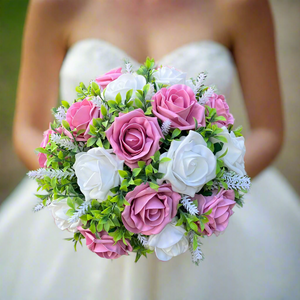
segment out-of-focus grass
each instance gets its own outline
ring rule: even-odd
[[[19,69],[22,35],[28,0],[0,0],[0,138],[1,144],[0,149],[0,161],[1,165],[0,170],[0,202],[7,196],[24,174],[25,169],[18,160],[13,152],[11,140],[12,127],[15,104],[16,89]]]

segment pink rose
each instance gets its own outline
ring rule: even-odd
[[[141,233],[147,235],[159,234],[167,224],[171,222],[172,218],[174,218],[177,212],[177,207],[181,197],[180,195],[172,190],[170,184],[165,184],[159,187],[158,192],[149,187],[148,183],[136,187],[135,189],[127,194],[125,198],[131,205],[126,206],[122,214],[123,225],[130,231],[136,233]]]
[[[48,144],[50,135],[55,131],[51,130],[51,128],[49,125],[49,129],[44,132],[43,135],[44,137],[40,145],[41,148],[45,148],[47,145]],[[47,164],[47,155],[44,153],[38,153],[38,160],[40,167],[45,168]]]
[[[234,124],[234,119],[233,115],[229,113],[229,107],[224,96],[223,95],[219,95],[214,93],[212,97],[210,97],[208,101],[204,104],[212,108],[215,108],[218,116],[222,116],[226,118],[226,121],[218,121],[214,123],[218,125],[218,127],[222,127],[224,126],[228,127],[229,124]]]
[[[88,229],[84,229],[79,226],[77,228],[85,238],[87,247],[93,252],[99,256],[103,258],[112,259],[116,259],[123,255],[128,255],[127,251],[131,252],[133,249],[128,240],[126,238],[127,247],[121,239],[116,244],[112,237],[108,235],[108,233],[104,231],[100,231],[99,235],[101,239],[97,239],[95,235]]]
[[[120,116],[115,118],[114,122],[106,132],[106,135],[115,153],[119,159],[124,160],[127,165],[132,169],[138,166],[137,161],[144,161],[149,165],[151,158],[159,148],[159,141],[163,136],[156,117],[147,117],[141,109],[137,109],[125,114],[120,114]]]
[[[76,139],[78,141],[87,141],[90,137],[89,133],[88,135],[89,129],[89,125],[93,123],[92,122],[93,118],[99,118],[100,116],[100,110],[92,103],[94,102],[89,101],[85,99],[81,102],[77,102],[71,105],[66,114],[66,119],[70,126],[71,130],[74,130],[76,127],[78,131],[83,129],[85,132],[77,136]]]
[[[198,103],[195,97],[193,90],[189,87],[185,85],[180,84],[176,84],[167,89],[168,88],[163,88],[155,94],[152,98],[153,101],[152,104],[153,109],[152,110],[153,114],[163,121],[170,120],[172,128],[178,128],[181,130],[189,130],[195,128],[195,122],[193,118],[196,118],[200,126],[205,126],[205,108]]]
[[[205,228],[203,232],[205,236],[206,235],[211,236],[214,232],[217,236],[218,233],[223,231],[227,228],[229,217],[233,214],[232,210],[236,203],[234,200],[235,199],[235,195],[233,190],[227,190],[221,189],[219,194],[216,189],[211,196],[204,196],[197,193],[194,198],[198,201],[198,208],[200,215],[205,213],[211,209],[213,210],[208,216],[209,222],[205,224]],[[199,223],[199,231],[201,231]]]
[[[114,69],[95,79],[95,82],[100,86],[102,90],[106,88],[107,85],[111,82],[115,80],[121,75],[122,75],[122,68],[116,68],[118,69]]]

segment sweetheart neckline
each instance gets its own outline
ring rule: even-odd
[[[207,39],[204,40],[188,42],[180,46],[168,53],[164,55],[159,59],[154,61],[158,63],[162,61],[168,57],[177,53],[193,45],[198,45],[209,44],[214,45],[218,47],[229,54],[231,57],[232,55],[231,51],[226,47],[226,46],[219,42],[213,40]],[[97,38],[85,38],[80,40],[79,40],[74,43],[68,48],[67,52],[70,52],[84,42],[95,42],[104,44],[125,56],[129,58],[129,59],[137,64],[142,64],[137,60],[129,55],[126,51],[107,41]]]

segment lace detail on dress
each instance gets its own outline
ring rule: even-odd
[[[138,68],[140,64],[121,49],[105,41],[97,39],[85,39],[76,43],[69,49],[62,66],[60,74],[60,79],[61,99],[65,100],[69,102],[76,98],[75,88],[81,81],[87,84],[93,79],[114,68],[124,66],[124,59],[129,60],[132,64],[134,69]],[[188,77],[195,77],[202,71],[208,71],[208,76],[206,82],[208,84],[216,84],[220,93],[228,93],[231,86],[234,70],[234,64],[229,50],[222,45],[213,41],[202,41],[198,42],[193,42],[176,49],[162,58],[156,63],[159,65],[171,65],[188,73]]]

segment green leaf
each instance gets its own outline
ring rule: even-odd
[[[132,172],[133,176],[134,177],[138,176],[142,169],[140,168],[135,168],[135,170],[134,168]]]
[[[172,160],[170,159],[172,158],[165,157],[161,159],[160,162],[160,163],[164,163]]]
[[[58,156],[58,158],[63,159],[64,157],[63,152],[61,151],[59,151]]]
[[[154,162],[158,162],[160,157],[160,152],[158,151],[156,151],[154,155],[154,160],[153,158]]]
[[[177,127],[172,133],[172,139],[173,139],[179,135],[180,135],[181,131],[181,129],[180,131]]]
[[[137,98],[135,98],[135,105],[139,108],[143,108],[143,103],[141,102],[142,101]]]
[[[216,116],[214,120],[217,121],[226,121],[226,118],[223,116],[217,116],[217,118]]]
[[[101,138],[98,138],[96,144],[98,147],[103,147],[103,144]]]
[[[226,151],[218,158],[220,159],[226,156],[227,152],[228,152],[228,148],[226,148]]]
[[[97,230],[99,232],[101,232],[103,229],[103,224],[102,224],[99,222],[98,221]]]
[[[146,163],[143,161],[138,161],[138,165],[141,169],[142,168],[144,167]],[[43,148],[42,147],[42,149],[43,149]]]
[[[126,95],[126,99],[128,102],[131,98],[133,93],[133,89],[132,89],[128,91],[127,91]]]
[[[148,176],[152,174],[153,172],[153,168],[151,164],[150,164],[146,166],[145,170],[146,176]]]
[[[92,137],[88,139],[87,143],[87,147],[90,147],[96,143],[97,139],[96,137]]]
[[[61,101],[61,102],[64,107],[68,109],[70,106],[68,102],[64,100]]]
[[[105,105],[102,104],[101,107],[101,114],[104,116],[108,115],[107,114],[107,110],[105,106]]]
[[[62,124],[65,129],[70,129],[70,125],[69,124],[66,120],[62,120]]]
[[[198,246],[198,244],[197,235],[194,235],[193,240],[193,250],[195,251]]]
[[[123,178],[128,178],[130,176],[128,172],[123,170],[118,170],[119,175]]]
[[[152,106],[149,106],[146,111],[145,114],[146,115],[151,115],[152,113]]]
[[[150,188],[151,188],[158,192],[159,185],[152,182],[149,183]]]
[[[213,137],[219,140],[224,143],[227,143],[227,139],[223,136],[221,135],[217,135]]]
[[[96,227],[94,222],[92,220],[90,227],[89,228],[92,233],[95,234],[96,230]]]
[[[121,94],[119,93],[118,93],[115,99],[115,100],[117,104],[121,104],[122,100]]]

